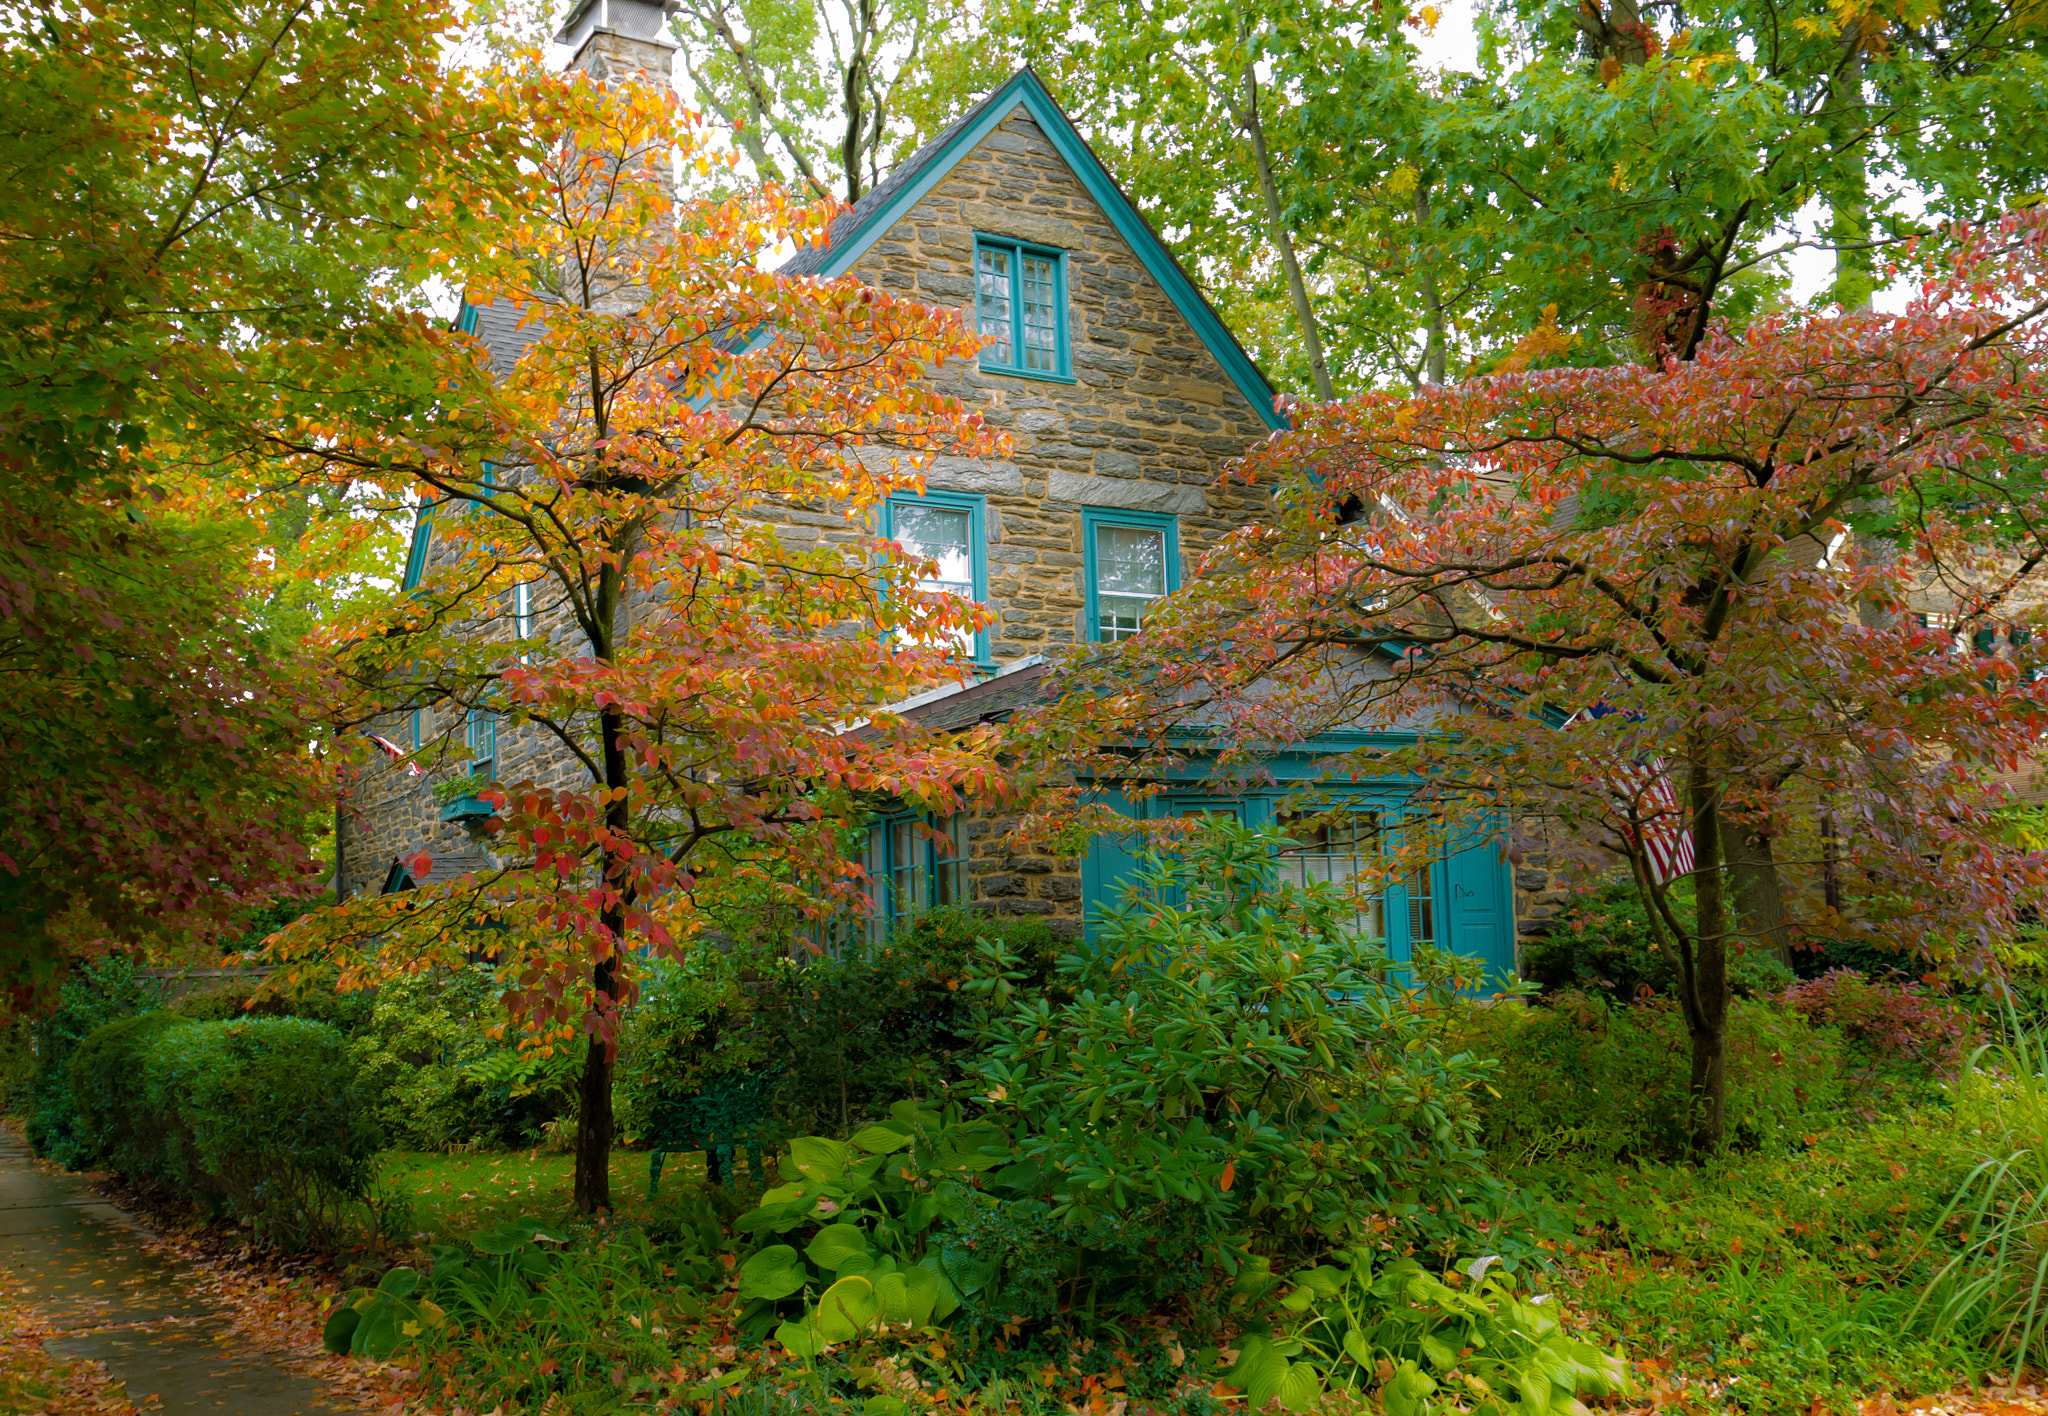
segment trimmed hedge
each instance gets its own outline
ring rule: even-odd
[[[248,1225],[262,1241],[293,1248],[334,1235],[349,1207],[368,1194],[381,1139],[344,1038],[327,1024],[289,1017],[190,1023],[162,1010],[109,1024],[85,1039],[72,1060],[72,1083],[97,1159],[132,1178],[163,1183],[210,1214],[226,1214]]]

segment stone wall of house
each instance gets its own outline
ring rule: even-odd
[[[1018,821],[1016,816],[972,814],[965,827],[966,858],[964,872],[972,908],[992,915],[1044,917],[1057,938],[1079,938],[1082,926],[1082,860],[1014,852],[1005,840]]]
[[[974,321],[974,234],[1002,236],[1066,250],[1072,384],[986,371],[973,363],[949,362],[933,380],[1015,440],[1010,458],[984,460],[940,458],[926,480],[930,487],[985,495],[990,603],[1000,617],[990,632],[991,655],[999,664],[1087,640],[1083,506],[1175,514],[1186,582],[1197,557],[1219,536],[1264,514],[1265,490],[1220,480],[1226,465],[1268,432],[1264,424],[1021,106],[955,167],[867,252],[852,272],[864,281],[929,304],[961,309]],[[805,518],[789,527],[791,536],[830,534],[840,518]]]

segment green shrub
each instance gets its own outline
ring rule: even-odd
[[[330,1024],[346,1035],[352,1035],[368,1025],[375,1003],[371,992],[338,993],[328,988],[309,986],[287,996],[254,981],[236,980],[225,986],[187,994],[166,1005],[169,1011],[189,1021],[218,1021],[254,1017],[295,1017]]]
[[[1339,1243],[1372,1216],[1462,1205],[1459,1190],[1483,1180],[1473,1093],[1492,1073],[1491,1062],[1441,1046],[1430,1021],[1452,998],[1445,971],[1431,992],[1409,988],[1380,947],[1346,932],[1355,910],[1343,893],[1320,883],[1303,890],[1279,878],[1271,838],[1218,822],[1194,834],[1183,854],[1141,866],[1139,903],[1105,911],[1094,945],[1059,960],[1060,997],[1013,997],[1010,961],[997,946],[984,947],[992,968],[972,986],[990,1005],[979,1030],[979,1086],[1018,1161],[1005,1173],[1015,1187],[1085,1221],[1098,1210],[1161,1223],[1176,1204],[1195,1206],[1199,1247],[1215,1258],[1242,1247]]]
[[[1660,997],[1625,1006],[1596,993],[1565,991],[1536,1006],[1499,1004],[1469,1008],[1464,1035],[1475,1051],[1500,1060],[1501,1068],[1481,1106],[1486,1143],[1492,1150],[1530,1157],[1561,1151],[1654,1157],[1678,1154],[1686,1134],[1691,1043],[1676,1002]],[[1728,1134],[1740,1146],[1803,1134],[1846,1101],[1841,1032],[1739,997],[1731,1004],[1726,1062]]]
[[[337,1233],[347,1207],[368,1195],[380,1141],[346,1042],[333,1027],[304,1020],[284,1018],[182,1024],[160,1032],[144,1051],[140,1102],[164,1128],[161,1174],[177,1190],[209,1212],[224,1212],[248,1225],[263,1241],[293,1247]]]
[[[1968,1017],[1960,1006],[1918,982],[1902,978],[1872,980],[1844,967],[1792,986],[1779,996],[1780,1005],[1814,1022],[1835,1025],[1844,1035],[1851,1055],[1857,1092],[1866,1105],[1899,1088],[1924,1093],[1931,1084],[1954,1079],[1962,1065],[1969,1033]]]
[[[1548,933],[1525,948],[1522,975],[1548,992],[1564,989],[1603,990],[1619,1001],[1631,1001],[1646,993],[1664,996],[1673,994],[1677,972],[1669,955],[1659,946],[1645,905],[1632,881],[1609,880],[1565,914]],[[1728,962],[1731,987],[1737,997],[1767,997],[1782,990],[1794,981],[1793,971],[1765,950],[1739,949]],[[1673,908],[1683,917],[1692,910],[1690,883],[1682,881],[1673,886]]]
[[[83,1135],[72,1092],[71,1055],[82,1040],[105,1023],[150,1009],[158,1003],[159,991],[154,981],[143,976],[132,959],[113,954],[95,963],[75,969],[61,987],[58,1007],[35,1029],[35,1071],[30,1082],[25,1130],[35,1153],[70,1169],[91,1162],[93,1144]]]
[[[1453,1288],[1408,1257],[1383,1263],[1369,1247],[1339,1250],[1329,1263],[1289,1276],[1294,1286],[1277,1304],[1273,1328],[1258,1324],[1239,1339],[1237,1360],[1224,1379],[1245,1392],[1248,1410],[1261,1411],[1276,1397],[1288,1412],[1318,1410],[1326,1389],[1375,1392],[1385,1416],[1415,1416],[1444,1407],[1490,1416],[1586,1410],[1579,1398],[1629,1395],[1634,1386],[1625,1358],[1564,1332],[1554,1302],[1517,1296],[1514,1276],[1494,1272],[1493,1260],[1480,1259],[1455,1278],[1472,1280],[1469,1287]]]
[[[845,1136],[884,1115],[898,1101],[943,1098],[969,1076],[975,1047],[968,1004],[960,990],[979,940],[997,941],[1016,959],[1014,989],[1034,995],[1046,988],[1060,946],[1044,920],[984,915],[961,909],[936,909],[924,913],[879,945],[852,948],[839,958],[821,957],[771,975],[774,981],[759,994],[757,1021],[786,1069],[778,1094],[778,1112],[789,1133]]]
[[[69,1064],[82,1160],[111,1169],[138,1181],[163,1177],[165,1143],[172,1121],[147,1103],[146,1090],[140,1085],[149,1051],[166,1031],[185,1025],[185,1020],[168,1010],[155,1010],[107,1023],[88,1035],[73,1052]]]
[[[766,1032],[755,1025],[755,991],[742,982],[744,956],[713,948],[701,951],[687,966],[656,960],[641,974],[639,999],[622,1014],[614,1114],[622,1136],[641,1137],[657,1108],[699,1093],[708,1080],[755,1066],[768,1055]]]
[[[498,1011],[496,974],[488,965],[472,965],[459,971],[426,973],[389,980],[377,990],[367,1023],[351,1038],[350,1049],[373,1101],[374,1117],[395,1147],[436,1152],[475,1143],[510,1146],[532,1144],[543,1126],[568,1104],[561,1086],[552,1084],[530,1088],[481,1064],[509,1049],[487,1032]]]

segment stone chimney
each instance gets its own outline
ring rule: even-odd
[[[573,53],[565,69],[570,72],[585,72],[603,83],[640,78],[664,90],[671,86],[673,55],[678,45],[666,37],[668,16],[679,8],[679,0],[577,0],[554,38],[557,43],[569,46]]]

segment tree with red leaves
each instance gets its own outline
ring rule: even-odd
[[[2048,727],[2048,684],[2038,672],[2048,521],[2048,219],[2032,214],[1957,235],[1906,314],[1761,319],[1740,333],[1716,332],[1688,363],[1518,373],[1307,409],[1242,465],[1277,488],[1277,521],[1237,533],[1140,637],[1075,670],[1076,689],[1034,732],[1064,756],[1091,741],[1126,774],[1134,752],[1185,753],[1193,727],[1226,764],[1336,728],[1410,729],[1411,746],[1330,757],[1328,777],[1418,778],[1417,804],[1463,832],[1508,813],[1541,818],[1626,863],[1674,962],[1692,1046],[1692,1148],[1705,1154],[1722,1144],[1729,956],[1752,945],[1733,900],[1728,842],[1753,838],[1788,846],[1778,864],[1830,887],[1786,894],[1787,928],[1800,943],[1845,936],[1967,967],[1983,964],[2048,880],[2044,857],[2002,847],[1995,777],[2028,761]],[[1659,832],[1690,835],[1690,909],[1652,860]],[[1808,841],[1819,808],[1838,825],[1827,842]],[[1446,716],[1453,700],[1484,710]]]
[[[440,420],[396,434],[389,427],[309,428],[289,453],[336,477],[405,478],[434,509],[438,551],[415,591],[350,629],[335,649],[344,675],[363,689],[356,716],[425,704],[545,742],[566,775],[479,784],[498,868],[400,895],[356,900],[280,935],[273,947],[285,961],[342,958],[344,985],[461,962],[479,947],[495,956],[508,1015],[532,1047],[583,1049],[574,1197],[583,1211],[608,1208],[616,1023],[645,959],[687,960],[733,901],[770,902],[813,916],[859,905],[861,881],[842,857],[842,835],[877,799],[907,799],[941,811],[999,782],[986,732],[930,741],[879,707],[963,671],[951,650],[988,618],[978,605],[918,587],[929,566],[873,532],[876,510],[938,451],[981,455],[1001,440],[927,378],[932,367],[979,351],[962,319],[859,284],[762,272],[756,254],[783,241],[821,239],[834,208],[795,206],[775,188],[725,200],[679,198],[666,175],[719,160],[710,134],[653,86],[533,73],[518,78],[526,119],[553,142],[550,156],[499,201],[490,249],[468,252],[469,299],[518,308],[533,339],[513,368],[493,370],[476,340],[449,336]]]

